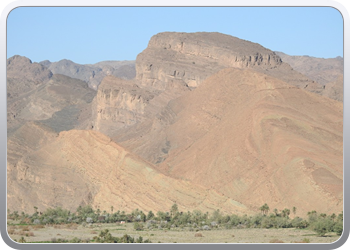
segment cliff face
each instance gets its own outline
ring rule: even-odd
[[[295,71],[287,64],[282,62],[281,58],[271,51],[258,44],[220,33],[178,33],[164,32],[152,37],[146,49],[136,57],[136,78],[132,82],[111,77],[105,78],[99,88],[93,105],[94,121],[91,126],[95,129],[103,132],[121,142],[124,140],[126,131],[129,138],[138,134],[138,127],[128,131],[122,130],[156,117],[164,120],[160,112],[171,101],[196,88],[208,77],[224,68],[248,68],[280,79],[292,85],[321,94],[324,87],[310,80],[299,72]],[[149,124],[141,126],[159,126],[156,124]]]
[[[115,131],[132,125],[139,121],[143,120],[146,106],[148,105],[149,101],[154,98],[154,94],[144,89],[139,88],[133,81],[127,81],[111,76],[109,76],[104,78],[100,85],[93,104],[93,123],[92,125],[94,129],[107,134],[113,134]]]
[[[136,79],[140,81],[143,86],[152,86],[157,89],[163,90],[170,84],[182,84],[191,88],[195,88],[205,79],[210,75],[225,67],[238,67],[238,68],[259,66],[265,68],[271,68],[280,65],[282,62],[280,58],[271,51],[257,44],[219,33],[161,33],[152,37],[146,50],[139,54],[136,61]]]
[[[224,68],[230,67],[239,68],[250,68],[281,79],[292,85],[307,89],[312,92],[320,92],[323,88],[303,75],[295,71],[287,64],[282,62],[281,58],[272,51],[261,46],[261,45],[230,36],[219,33],[174,33],[167,32],[160,33],[152,37],[146,49],[138,55],[136,62],[136,79],[140,81],[142,86],[151,86],[156,89],[160,90],[164,90],[167,86],[179,84],[191,88],[195,88],[199,86],[201,82],[214,73]]]

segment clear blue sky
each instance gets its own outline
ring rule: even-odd
[[[335,9],[328,7],[20,7],[10,12],[7,22],[7,57],[18,55],[26,56],[36,63],[43,60],[58,61],[65,58],[81,64],[94,63],[106,60],[135,60],[137,55],[145,49],[151,36],[163,31],[190,32],[204,31],[209,32],[220,32],[258,43],[265,47],[274,51],[280,51],[290,55],[307,55],[317,57],[330,58],[343,55],[343,20],[341,14]]]

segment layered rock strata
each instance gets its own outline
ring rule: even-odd
[[[147,48],[137,56],[136,65],[136,79],[140,81],[142,86],[151,86],[159,90],[165,89],[167,85],[171,85],[178,84],[194,88],[198,87],[203,80],[214,73],[224,68],[230,67],[239,68],[252,68],[261,72],[280,78],[290,84],[313,91],[319,91],[323,88],[298,72],[293,71],[289,65],[282,62],[281,58],[272,51],[265,48],[258,44],[220,33],[208,33],[204,32],[192,33],[180,33],[164,32],[156,35],[151,38]]]

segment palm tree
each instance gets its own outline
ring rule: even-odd
[[[290,210],[286,208],[282,211],[282,217],[288,217],[290,214]]]
[[[114,207],[112,205],[111,207],[111,213],[113,213],[113,211]]]
[[[174,217],[178,211],[178,207],[176,203],[174,203],[171,208],[171,217]]]
[[[296,209],[297,211],[296,207],[293,207],[292,209],[294,216],[296,213]]]
[[[262,213],[262,214],[266,215],[267,214],[269,210],[269,206],[265,203],[264,205],[260,207],[260,209]]]

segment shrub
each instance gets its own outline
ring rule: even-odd
[[[82,241],[82,240],[76,237],[73,238],[73,239],[68,242],[73,243],[81,243]]]
[[[336,234],[340,236],[341,234],[342,236],[343,228],[343,223],[340,221],[339,221],[334,225],[333,230]]]
[[[309,225],[307,221],[303,220],[302,218],[296,217],[291,221],[291,225],[296,228],[305,228]]]
[[[36,225],[41,223],[42,222],[38,219],[34,219],[33,224],[37,224]]]
[[[134,229],[138,231],[140,231],[144,229],[143,224],[141,223],[135,222],[134,225]]]
[[[318,236],[323,236],[327,233],[332,231],[333,227],[333,223],[330,219],[326,218],[320,218],[314,222],[313,223],[310,228],[318,234]]]
[[[118,243],[134,243],[134,238],[126,234],[121,238],[119,239]]]
[[[99,235],[100,236],[95,236],[94,238],[95,242],[102,243],[115,243],[119,241],[110,234],[108,229],[104,229],[106,230],[101,231]]]

